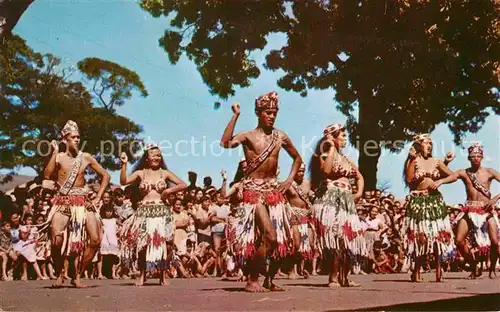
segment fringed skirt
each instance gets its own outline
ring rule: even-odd
[[[85,226],[86,222],[86,214],[89,207],[86,195],[70,195],[65,196],[63,195],[56,195],[53,202],[56,211],[70,218],[66,233],[63,234],[64,239],[62,251],[62,255],[67,256],[74,256],[82,254],[85,249],[87,239],[87,235]],[[48,217],[50,218],[54,215]]]
[[[277,242],[278,246],[271,257],[275,259],[280,258],[284,258],[291,254],[291,247],[292,238],[290,226],[287,213],[287,205],[285,197],[277,190],[278,184],[276,180],[263,180],[247,178],[242,183],[242,194],[243,202],[235,209],[235,216],[234,227],[236,243],[241,250],[241,254],[245,260],[254,256],[256,249],[256,244],[257,230],[255,222],[255,210],[258,204],[263,204],[267,209],[269,217],[277,235]]]
[[[437,251],[441,257],[441,260],[446,261],[454,258],[455,254],[454,236],[448,214],[448,210],[442,196],[438,191],[430,193],[424,192],[412,192],[410,200],[408,204],[403,227],[403,232],[406,237],[407,252],[409,256],[419,257],[434,252],[435,244],[438,249]]]
[[[348,187],[338,187],[330,184],[324,195],[314,201],[312,209],[313,218],[317,234],[317,247],[320,252],[333,251],[346,248],[350,256],[362,256],[366,255],[366,244],[363,234],[364,232],[362,224],[357,214],[356,208],[353,195],[351,191]]]
[[[170,259],[172,255],[167,252],[167,244],[173,243],[173,236],[175,228],[172,211],[170,207],[163,204],[154,203],[149,205],[149,203],[140,205],[134,215],[125,221],[122,230],[122,236],[121,253],[124,265],[131,266],[138,258],[139,252],[145,252],[146,256],[145,263],[138,263],[140,268],[146,270],[151,271],[154,269],[167,269],[170,263]]]
[[[297,225],[300,236],[300,245],[299,250],[295,251],[301,254],[303,259],[309,260],[313,258],[314,254],[314,248],[310,242],[311,238],[310,237],[309,228],[311,225],[310,210],[306,208],[300,208],[289,205],[290,217],[290,223],[292,227]]]
[[[472,249],[477,250],[477,256],[485,256],[489,255],[491,243],[488,231],[488,221],[490,218],[494,218],[498,225],[498,219],[496,215],[489,212],[484,209],[486,204],[485,202],[477,201],[467,201],[456,219],[457,224],[462,218],[466,221],[468,225],[471,241]]]

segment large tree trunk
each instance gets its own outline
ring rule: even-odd
[[[378,161],[381,154],[380,143],[380,131],[378,127],[378,123],[377,112],[372,109],[377,106],[370,104],[371,97],[360,98],[359,99],[359,121],[358,128],[359,142],[357,142],[359,150],[359,169],[364,178],[365,184],[365,190],[375,190],[377,183],[377,171]]]
[[[20,19],[22,15],[35,0],[0,0],[0,37],[10,35],[13,29],[16,25]]]

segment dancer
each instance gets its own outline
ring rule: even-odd
[[[238,222],[236,232],[237,239],[243,250],[243,257],[248,260],[250,275],[245,290],[249,292],[260,292],[264,291],[258,281],[259,273],[265,270],[265,257],[270,256],[272,261],[263,286],[272,291],[278,291],[283,290],[272,282],[278,268],[279,260],[285,258],[289,252],[290,232],[286,212],[286,200],[283,194],[290,188],[294,177],[300,166],[302,159],[286,133],[273,127],[278,111],[278,95],[275,91],[258,97],[255,102],[255,112],[258,117],[258,125],[255,129],[233,136],[234,128],[240,113],[239,104],[232,104],[233,115],[221,138],[221,145],[226,148],[234,148],[242,144],[247,162],[245,177],[241,182],[243,201],[235,215]],[[278,184],[276,175],[278,163],[278,157],[282,146],[293,159],[293,163],[290,174],[283,183]],[[256,224],[261,236],[260,239],[256,239]]]
[[[148,144],[142,157],[137,164],[130,176],[126,175],[128,159],[126,154],[122,152],[121,159],[122,164],[120,176],[120,185],[137,184],[140,192],[140,199],[137,204],[137,209],[132,217],[126,220],[122,230],[124,241],[122,245],[123,262],[130,266],[137,258],[141,275],[135,284],[142,287],[146,278],[146,271],[160,270],[160,285],[166,285],[166,269],[168,269],[172,254],[173,237],[175,228],[172,209],[167,202],[168,195],[185,189],[188,185],[167,169],[160,150],[157,145]],[[174,183],[175,187],[167,188],[167,181]]]
[[[295,278],[296,270],[295,266],[300,266],[301,262],[305,260],[309,260],[313,259],[314,253],[314,244],[313,229],[311,224],[310,211],[311,205],[311,186],[309,180],[304,179],[305,171],[305,165],[302,163],[297,173],[294,178],[292,185],[285,194],[290,204],[290,211],[291,215],[290,219],[290,223],[292,227],[293,242],[294,246],[294,253],[293,257],[294,267],[290,276],[291,280]],[[305,278],[308,278],[308,274],[305,270],[303,273]]]
[[[495,169],[482,167],[481,164],[484,148],[480,144],[474,143],[468,149],[468,158],[471,164],[469,168],[459,170],[449,177],[438,182],[439,184],[454,181],[460,178],[465,185],[467,196],[467,200],[459,215],[456,220],[458,224],[456,240],[460,252],[471,265],[472,271],[470,278],[474,280],[477,276],[477,262],[475,256],[471,252],[469,245],[466,241],[468,234],[472,239],[472,244],[478,251],[478,256],[485,256],[489,255],[490,260],[489,277],[492,278],[496,277],[495,269],[498,257],[498,219],[493,209],[500,197],[500,193],[492,197],[490,190],[492,180],[500,181],[500,174]]]
[[[75,274],[71,283],[78,288],[84,288],[80,280],[80,275],[94,257],[100,245],[101,239],[101,224],[97,210],[101,198],[110,181],[110,176],[96,160],[90,154],[79,151],[80,135],[77,124],[70,119],[61,131],[63,141],[66,146],[66,151],[59,152],[57,141],[51,141],[52,155],[49,162],[44,171],[43,188],[57,190],[57,194],[53,200],[54,204],[47,221],[50,225],[51,237],[51,254],[53,258],[57,281],[53,286],[59,288],[64,282],[64,276],[69,272],[63,272],[63,255],[69,255],[76,256],[75,265]],[[101,183],[96,197],[90,203],[87,198],[89,191],[85,183],[85,172],[88,167],[94,170],[101,178]],[[64,235],[69,225],[69,234],[63,247]],[[57,182],[50,181],[54,173],[57,177]],[[83,251],[83,259],[79,260]]]
[[[436,263],[436,281],[440,282],[442,277],[441,262],[451,255],[454,249],[453,233],[448,214],[448,210],[441,194],[437,189],[441,184],[450,182],[441,179],[454,173],[440,160],[432,157],[433,143],[429,134],[414,135],[414,141],[405,162],[403,175],[405,183],[411,191],[403,227],[403,232],[406,237],[408,249],[408,255],[414,258],[414,268],[410,279],[414,282],[420,281],[420,267],[429,254],[433,253]]]
[[[324,135],[318,142],[311,160],[310,166],[312,187],[316,194],[316,198],[313,204],[312,212],[317,232],[317,244],[319,251],[328,256],[332,256],[332,268],[329,277],[329,287],[338,287],[359,286],[359,284],[348,280],[348,273],[355,256],[361,255],[365,249],[365,243],[362,231],[363,227],[358,216],[355,203],[361,198],[364,188],[364,181],[363,177],[353,162],[340,152],[345,147],[347,141],[345,127],[339,124],[334,124],[327,127],[324,131]],[[352,195],[350,179],[356,179],[357,193]]]

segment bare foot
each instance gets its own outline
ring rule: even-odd
[[[310,276],[308,272],[306,271],[308,270],[304,270],[303,273],[303,275],[304,279],[308,279]]]
[[[67,280],[71,279],[70,278],[68,275],[64,275],[64,279]]]
[[[288,276],[289,279],[292,280],[293,280],[297,279],[297,276],[295,272],[293,270]]]
[[[101,275],[102,276],[98,276],[99,281],[100,280],[103,280],[108,279],[106,277]]]
[[[494,271],[490,271],[489,274],[489,278],[492,279],[496,279],[497,277],[496,272]]]
[[[263,287],[270,290],[272,292],[280,292],[285,290],[276,285],[271,281],[271,282],[266,279],[264,282]]]
[[[336,281],[330,281],[327,285],[327,287],[332,288],[339,288],[340,286],[340,284]]]
[[[244,290],[246,292],[253,292],[251,293],[260,292],[266,292],[267,290],[261,286],[258,282],[259,281],[248,281],[246,286]]]
[[[27,276],[23,276],[19,279],[22,281],[28,281],[28,277]]]
[[[71,284],[77,288],[82,289],[87,288],[87,286],[82,284],[80,280],[81,279],[73,279],[71,282]]]
[[[351,280],[348,280],[347,287],[359,287],[362,285],[358,283]]]
[[[62,287],[63,283],[64,285],[65,280],[64,276],[61,276],[56,279],[56,283],[52,285],[52,288],[58,288]]]
[[[312,271],[311,275],[314,276],[318,276],[318,273],[316,271]]]
[[[143,274],[141,274],[137,279],[135,283],[135,286],[143,286],[143,285],[145,281],[145,279]]]

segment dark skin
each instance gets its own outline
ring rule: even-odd
[[[310,209],[308,203],[304,201],[293,187],[290,187],[285,194],[290,204],[295,207],[300,208],[306,209]],[[305,173],[305,169],[301,167],[295,176],[294,180],[302,190],[306,196],[311,196],[312,194],[310,181],[304,179]],[[301,242],[301,238],[298,226],[294,225],[292,228],[292,232],[295,250],[299,250]],[[314,246],[314,239],[313,232],[311,228],[309,228],[309,242],[311,246]],[[298,265],[302,261],[302,257],[298,255],[292,260],[295,260],[295,264]],[[295,278],[295,272],[290,275],[291,279]],[[304,276],[307,277],[307,275]]]
[[[258,126],[252,130],[234,135],[234,129],[240,114],[239,104],[232,104],[233,115],[224,132],[221,139],[221,146],[228,148],[234,148],[243,145],[246,160],[252,160],[257,157],[271,142],[274,125],[277,115],[277,109],[267,109],[257,112],[258,120]],[[266,256],[272,253],[277,244],[276,232],[271,222],[266,208],[263,204],[259,203],[255,210],[256,223],[260,233],[263,233],[263,243],[259,246],[256,254],[250,266],[250,277],[244,291],[251,292],[262,292],[266,290],[259,284],[258,279],[260,269]],[[294,161],[288,178],[278,186],[278,191],[284,194],[289,189],[298,170],[302,162],[300,155],[286,133],[278,129],[280,145],[278,144],[267,159],[254,171],[250,174],[250,178],[259,179],[275,179],[278,167],[278,157],[282,146]],[[282,289],[273,284],[272,280],[277,271],[277,265],[273,264],[269,271],[269,278],[268,282],[265,286],[272,291],[280,291]]]
[[[342,167],[347,168],[350,166],[356,171],[356,181],[357,191],[354,195],[354,201],[357,202],[362,196],[364,189],[364,178],[356,166],[349,160],[345,157],[341,156],[339,151],[346,146],[347,138],[345,130],[339,130],[335,135],[331,134],[327,134],[327,140],[332,146],[325,154],[321,155],[320,161],[321,169],[326,177],[333,181],[337,181],[349,185],[349,179],[345,177],[336,178],[333,174],[333,167],[334,161],[338,162]],[[339,252],[334,253],[332,261],[332,270],[329,276],[329,287],[348,286],[358,286],[358,284],[348,280],[347,276],[349,271],[349,264],[347,256],[347,251],[344,249]],[[340,265],[340,272],[337,271]]]
[[[49,162],[44,171],[44,179],[49,180],[53,173],[57,171],[57,184],[63,185],[71,171],[74,162],[79,153],[80,135],[78,132],[71,132],[64,137],[64,141],[68,147],[66,153],[59,153],[58,145],[55,141],[51,141],[52,155]],[[81,264],[76,270],[75,278],[71,281],[78,288],[85,288],[80,279],[80,274],[84,269],[92,260],[100,245],[101,237],[101,226],[93,212],[86,211],[86,221],[85,225],[89,241],[84,252]],[[64,275],[62,271],[62,264],[61,249],[63,241],[61,234],[66,228],[69,222],[69,217],[56,211],[51,223],[52,255],[58,276],[57,281],[54,287],[60,287],[64,282]],[[81,166],[73,187],[85,187],[85,170],[89,167],[101,177],[101,183],[96,197],[92,202],[93,207],[98,207],[102,196],[110,181],[110,176],[89,153],[83,153],[83,158]],[[75,261],[75,266],[78,266],[78,261]],[[58,162],[55,161],[58,156]]]
[[[475,173],[481,184],[490,189],[493,180],[500,182],[500,173],[494,169],[481,167],[483,156],[477,153],[469,155],[469,160],[471,164],[470,168],[458,170],[448,177],[438,182],[441,183],[448,183],[453,182],[459,179],[463,182],[466,189],[467,201],[476,201],[485,203],[485,207],[486,211],[491,212],[495,204],[500,198],[500,194],[498,194],[491,199],[475,188],[466,171]],[[456,240],[460,251],[466,261],[470,263],[473,270],[470,276],[471,280],[477,277],[476,269],[478,263],[472,254],[466,241],[467,235],[470,229],[466,220],[462,218],[459,222],[457,230]],[[489,217],[487,220],[488,232],[491,244],[490,251],[490,263],[496,263],[498,259],[498,226],[495,218]],[[489,277],[492,279],[496,277],[495,269],[495,265],[490,265]]]
[[[453,172],[442,162],[438,162],[437,158],[432,158],[433,144],[431,139],[425,139],[420,142],[421,152],[412,159],[406,166],[406,181],[409,186],[411,191],[427,191],[431,192],[437,190],[439,186],[445,183],[450,183],[443,179],[453,174]],[[436,163],[441,178],[435,181],[428,177],[415,181],[414,180],[417,164],[424,172],[430,172],[436,168]],[[411,280],[416,283],[419,279],[419,273],[420,267],[424,260],[425,256],[416,259],[414,269],[412,273]],[[438,248],[434,248],[435,252],[435,259],[437,259],[436,272],[436,281],[440,283],[442,274],[441,269],[440,256],[438,253]]]

